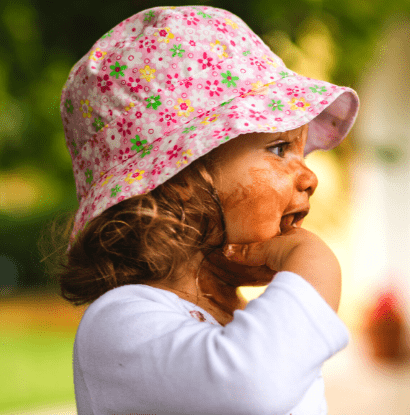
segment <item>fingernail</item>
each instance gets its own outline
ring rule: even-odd
[[[228,258],[232,257],[235,253],[235,251],[233,245],[229,244],[223,249],[223,254]]]

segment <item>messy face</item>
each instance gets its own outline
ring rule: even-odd
[[[223,206],[229,243],[248,243],[266,240],[287,231],[291,226],[300,227],[309,210],[309,199],[316,189],[318,182],[316,175],[305,165],[304,150],[308,133],[308,124],[290,131],[278,133],[252,133],[241,135],[217,148],[214,152],[221,168],[219,182],[215,184]]]

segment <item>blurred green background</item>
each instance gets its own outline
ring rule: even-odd
[[[189,5],[193,2],[157,1],[81,1],[59,2],[19,0],[1,0],[0,5],[0,259],[0,365],[2,372],[0,379],[0,413],[9,413],[43,404],[74,402],[71,355],[76,328],[84,308],[75,308],[58,298],[58,285],[48,275],[37,248],[40,231],[58,214],[75,211],[78,207],[70,157],[65,145],[63,129],[59,111],[60,93],[72,66],[89,51],[96,40],[123,20],[149,7]],[[369,60],[384,23],[389,16],[398,12],[410,15],[410,2],[406,0],[303,0],[289,1],[263,0],[214,0],[194,3],[227,9],[242,18],[284,61],[289,68],[304,75],[355,88],[356,83]],[[355,137],[351,136],[331,153],[342,172],[355,150]]]

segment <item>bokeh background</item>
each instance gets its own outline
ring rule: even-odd
[[[297,0],[288,2],[275,0],[214,0],[195,3],[227,9],[241,17],[284,61],[289,68],[301,74],[357,89],[361,100],[361,109],[355,128],[337,149],[312,153],[305,162],[319,177],[319,186],[311,201],[312,209],[303,226],[324,239],[339,257],[343,273],[343,287],[339,315],[349,328],[351,339],[348,347],[326,362],[323,369],[330,415],[369,414],[410,415],[410,359],[409,355],[410,299],[410,168],[409,160],[410,144],[410,2],[403,0]],[[88,52],[97,39],[127,17],[149,7],[188,5],[193,2],[173,1],[87,1],[53,2],[37,0],[1,0],[0,5],[0,367],[0,414],[76,414],[72,368],[72,350],[76,329],[86,307],[74,307],[60,298],[58,285],[48,274],[37,246],[41,233],[48,230],[53,219],[75,211],[78,206],[69,153],[66,148],[59,108],[61,90],[73,65]],[[266,287],[243,287],[242,292],[249,301],[260,295]]]

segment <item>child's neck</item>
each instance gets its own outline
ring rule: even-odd
[[[208,312],[220,323],[224,325],[232,321],[234,311],[238,309],[245,309],[248,302],[242,295],[238,289],[239,285],[232,285],[231,281],[228,283],[220,278],[219,276],[204,265],[200,268],[199,273],[197,274],[197,270],[202,257],[199,255],[196,261],[190,264],[182,275],[172,280],[149,284],[148,285],[167,290],[175,293],[181,298],[196,304]],[[198,288],[196,280],[198,274]]]

